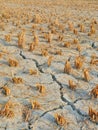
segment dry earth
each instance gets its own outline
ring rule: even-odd
[[[98,0],[0,0],[0,130],[98,130]],[[77,63],[75,62],[77,59]],[[71,82],[69,85],[69,81]]]

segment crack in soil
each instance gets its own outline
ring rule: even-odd
[[[59,107],[55,108],[54,108],[43,113],[40,117],[42,117],[49,112],[54,111],[59,109],[63,109],[64,105],[60,105]]]
[[[62,84],[59,82],[53,74],[51,74],[52,77],[55,82],[60,86],[60,90],[61,100],[69,105],[70,105],[74,112],[75,110],[80,116],[84,117],[88,117],[88,115],[82,114],[80,110],[76,108],[74,104],[66,99],[67,98],[64,98],[62,90],[63,88]]]
[[[88,100],[92,98],[90,97],[88,98],[79,98],[77,99],[73,102],[74,104],[78,102],[79,101],[84,100]]]
[[[41,64],[40,66],[38,62],[37,61],[37,60],[30,58],[26,58],[25,54],[24,56],[23,53],[24,52],[20,51],[20,56],[24,59],[26,59],[34,61],[36,66],[38,69],[40,73],[44,73],[41,68]]]
[[[23,59],[27,59],[23,54],[21,50],[19,54],[20,54],[20,55]]]
[[[35,123],[41,118],[44,116],[48,113],[59,109],[63,109],[64,105],[60,105],[59,107],[51,109],[51,110],[46,111],[37,118],[33,124],[31,124],[32,119],[30,120],[29,125],[29,129],[33,128]]]
[[[51,74],[50,74],[52,77],[53,81],[54,81],[60,86],[60,90],[61,100],[69,105],[70,105],[74,112],[75,110],[80,116],[84,117],[88,117],[89,116],[82,113],[81,112],[80,110],[76,108],[74,104],[66,99],[63,94],[63,90],[62,92],[63,87],[61,83],[56,79],[55,75]],[[36,66],[41,73],[44,73],[40,67],[40,66],[36,60],[31,58],[26,58],[25,54],[24,56],[23,53],[24,52],[20,51],[20,55],[23,59],[27,59],[32,60],[35,62]]]
[[[77,99],[73,102],[68,101],[64,96],[63,93],[62,88],[63,90],[63,87],[61,83],[56,79],[55,75],[51,74],[50,74],[54,82],[55,81],[60,87],[59,91],[60,89],[61,100],[65,103],[67,103],[67,105],[71,106],[72,110],[77,112],[81,117],[85,118],[85,116],[87,120],[88,119],[90,121],[89,115],[87,114],[83,114],[80,110],[76,108],[74,104],[80,100],[87,100],[90,98],[85,99],[81,98]],[[38,61],[34,59],[30,58],[26,58],[26,56],[22,53],[24,52],[20,51],[20,55],[23,59],[27,59],[31,60],[35,62],[36,66],[38,69],[40,73],[44,73],[42,70],[41,66],[43,65],[39,65]],[[49,110],[43,113],[40,117],[36,119],[35,124],[37,120],[42,117],[49,112],[59,109],[61,109],[65,106],[62,107],[60,106],[57,108],[55,108],[51,110]],[[30,122],[29,124],[29,128],[28,126],[29,129],[33,128],[33,124],[32,126]]]

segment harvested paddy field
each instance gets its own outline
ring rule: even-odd
[[[98,130],[98,0],[0,0],[0,130]]]

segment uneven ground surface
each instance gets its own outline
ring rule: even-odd
[[[84,1],[80,0],[54,0],[56,1],[50,0],[0,0],[0,130],[98,130],[98,89],[97,92],[97,97],[91,96],[89,92],[98,85],[98,0],[90,0]],[[25,44],[21,49],[18,45],[18,34],[23,31],[24,34]],[[54,115],[57,113],[62,115],[67,122],[63,125],[59,124],[56,120]],[[12,110],[14,116],[9,119],[10,112],[5,114],[1,112],[5,109],[4,105],[10,101],[13,105],[7,108],[6,111]],[[77,56],[81,55],[83,64],[81,68],[77,69],[74,63]],[[70,58],[71,71],[69,74],[64,72],[65,62]],[[89,109],[90,107],[96,111],[97,111],[96,121],[93,121],[89,114]],[[14,59],[18,61],[18,66],[14,67],[9,65],[9,59]],[[90,78],[88,82],[86,80],[83,74],[84,69],[88,69]],[[45,87],[46,91],[43,93],[38,90],[36,86],[39,83]],[[70,89],[69,84],[69,80],[71,80],[77,85],[75,90]],[[22,78],[23,82],[18,84],[13,82],[14,77]],[[34,109],[32,105],[34,101],[38,102],[40,105],[40,109]],[[29,51],[29,47],[31,43],[35,44],[35,48],[33,51]],[[51,55],[53,58],[49,67],[47,63]],[[4,35],[10,35],[11,40],[6,40]],[[37,46],[34,40],[35,34],[37,36],[38,44]],[[29,70],[35,70],[38,74],[31,74]],[[68,42],[70,43],[69,48],[63,45]],[[7,90],[3,89],[6,85],[10,93],[7,94]],[[82,24],[84,28],[84,32],[79,29]],[[42,55],[43,50],[48,53],[46,56]],[[90,64],[93,55],[95,62]],[[94,29],[94,32],[90,30],[92,25]],[[47,38],[47,34],[50,39],[50,44]],[[76,38],[77,43],[72,42]]]

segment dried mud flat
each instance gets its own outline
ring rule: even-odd
[[[55,2],[51,0],[0,0],[0,130],[98,130],[98,0],[72,0],[55,0]]]

